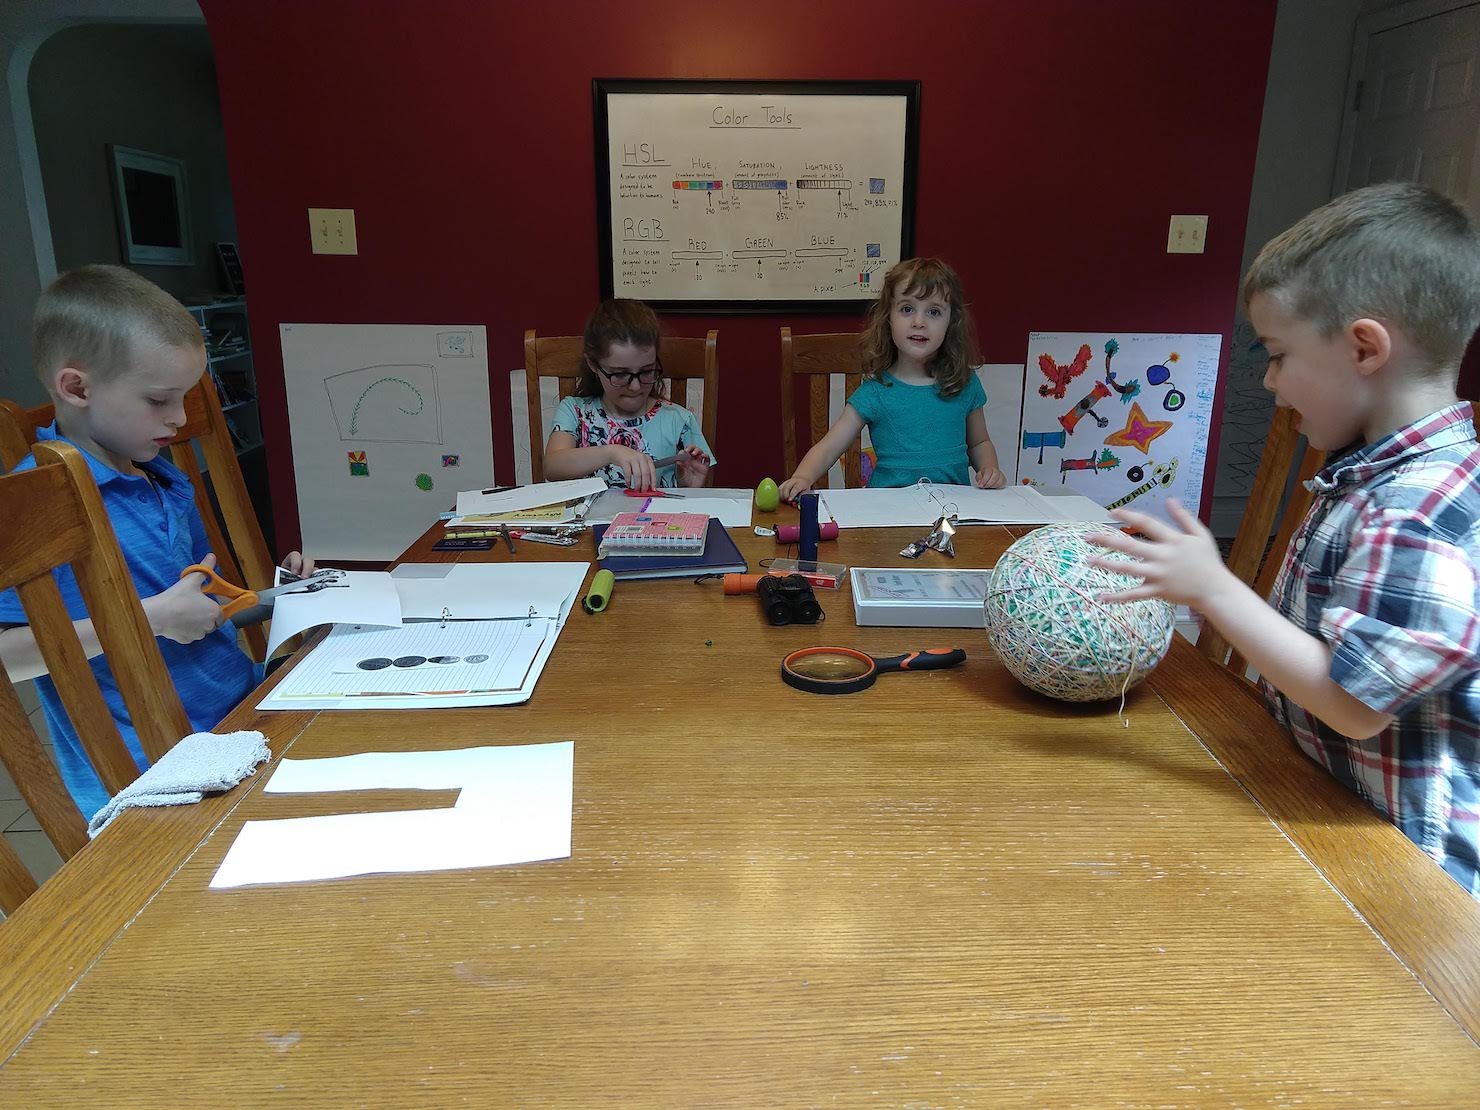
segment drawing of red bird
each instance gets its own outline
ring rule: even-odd
[[[1060,365],[1047,353],[1041,354],[1039,358],[1040,369],[1049,382],[1039,385],[1040,396],[1065,399],[1068,384],[1086,370],[1091,358],[1091,350],[1088,344],[1083,344],[1072,361],[1065,365]]]

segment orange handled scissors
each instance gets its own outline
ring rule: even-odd
[[[202,564],[192,564],[180,572],[181,579],[193,573],[199,573],[206,577],[201,589],[208,594],[231,599],[222,605],[223,618],[229,619],[243,610],[255,607],[260,603],[259,594],[255,591],[237,586],[221,577],[212,569]]]

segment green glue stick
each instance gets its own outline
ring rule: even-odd
[[[601,570],[593,578],[590,590],[582,602],[583,609],[590,615],[604,611],[608,604],[615,585],[615,578],[610,570]]]

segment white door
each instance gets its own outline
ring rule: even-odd
[[[1355,119],[1339,192],[1386,180],[1413,180],[1438,189],[1480,215],[1480,168],[1476,164],[1480,111],[1480,3],[1470,5],[1373,33],[1367,40],[1365,56],[1354,95]]]

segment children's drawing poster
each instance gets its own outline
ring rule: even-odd
[[[1065,489],[1088,497],[1107,508],[1130,507],[1166,518],[1165,502],[1173,496],[1196,512],[1201,499],[1222,336],[1215,334],[1081,333],[1032,333],[1029,341],[1018,449],[1017,481],[1050,491]]]
[[[282,324],[280,332],[301,528],[305,553],[318,560],[387,560],[397,556],[454,504],[457,491],[493,484],[493,456],[485,327],[477,326]]]

